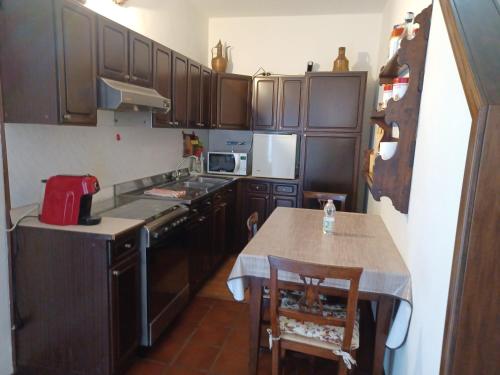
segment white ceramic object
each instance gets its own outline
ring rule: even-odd
[[[379,149],[379,153],[382,159],[385,160],[392,158],[396,151],[398,142],[380,142]]]

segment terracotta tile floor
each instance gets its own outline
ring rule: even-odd
[[[166,375],[175,374],[243,375],[247,373],[248,358],[249,312],[247,304],[201,297],[196,297],[181,316],[175,321],[170,330],[163,335],[152,349],[142,353],[126,375]],[[287,361],[287,369],[286,374],[308,374],[309,362],[306,358],[290,357]],[[271,375],[271,356],[268,350],[262,349],[260,355],[259,375]],[[331,363],[322,363],[318,361],[312,374],[335,374],[335,365]]]
[[[173,323],[170,328],[151,349],[145,350],[140,354],[126,375],[246,375],[248,363],[249,309],[248,304],[229,301],[221,285],[227,278],[227,274],[234,262],[234,257],[227,262],[231,265],[224,265],[211,281],[207,282],[211,287],[202,291]],[[285,370],[285,375],[336,375],[336,366],[334,362],[316,359],[313,367],[307,357],[297,354],[287,355]],[[270,351],[262,348],[259,355],[259,375],[271,375],[271,358]],[[366,374],[370,371],[357,370],[355,375]],[[358,362],[364,362],[361,351],[358,356]],[[262,345],[266,344],[267,336],[263,333]],[[360,342],[363,346],[363,335]]]

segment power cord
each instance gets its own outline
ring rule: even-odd
[[[29,210],[22,214],[21,216],[14,224],[11,228],[3,228],[4,231],[8,233],[13,232],[21,221],[29,217],[38,217],[36,216],[29,216],[32,212],[40,210],[39,209],[39,204],[36,204],[35,207],[33,207]]]

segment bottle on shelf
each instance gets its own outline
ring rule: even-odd
[[[415,24],[414,21],[415,17],[413,12],[407,12],[405,16],[404,33],[404,38],[405,36],[408,40],[412,40],[415,36],[415,35],[418,30],[418,24]]]
[[[327,203],[324,208],[323,229],[323,233],[326,234],[333,234],[334,230],[335,218],[336,209],[334,204],[332,200],[328,200]]]
[[[398,24],[394,26],[391,35],[389,45],[389,54],[388,59],[391,59],[397,52],[400,46],[401,40],[403,36],[405,29],[404,25]]]

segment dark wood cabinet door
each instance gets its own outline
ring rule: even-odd
[[[168,48],[154,42],[153,47],[153,88],[164,97],[171,99],[172,97],[172,51]],[[169,126],[171,121],[171,110],[167,113],[155,113],[153,117],[153,127],[162,127]]]
[[[130,77],[129,74],[129,62],[128,29],[125,27],[102,16],[98,16],[98,24],[97,28],[98,38],[98,76],[120,81],[128,81]]]
[[[60,122],[66,124],[84,124],[95,125],[97,121],[96,62],[96,15],[91,11],[75,3],[67,1],[57,1],[55,5],[57,32],[57,50],[59,93]]]
[[[123,369],[139,345],[140,323],[140,261],[139,252],[136,253],[115,266],[110,271],[109,281],[110,293],[111,342],[112,362],[112,373],[117,373]]]
[[[303,190],[309,191],[343,193],[348,194],[347,205],[346,203],[347,210],[354,210],[355,208],[358,179],[360,135],[354,134],[342,134],[322,134],[306,135],[302,144],[303,166],[302,164],[303,186]]]
[[[248,76],[225,73],[219,73],[217,83],[217,127],[221,129],[249,130],[250,118],[250,106],[252,78]]]
[[[195,128],[196,127],[200,127],[201,121],[201,102],[200,104],[201,96],[201,65],[194,61],[188,59],[188,91],[187,95],[188,99],[188,119],[187,123],[189,127]]]
[[[129,30],[129,52],[130,74],[130,81],[131,83],[147,87],[152,87],[153,73],[152,55],[153,45],[151,40],[139,34]]]
[[[211,239],[212,251],[212,268],[216,267],[222,262],[225,257],[227,253],[226,232],[226,216],[227,204],[223,202],[216,205],[213,210],[212,215],[212,235]]]
[[[207,128],[211,127],[211,117],[212,95],[212,70],[206,67],[202,67],[201,90],[201,123],[203,127]]]
[[[308,73],[306,76],[307,98],[307,106],[304,114],[305,118],[304,126],[306,131],[339,131],[360,132],[362,125],[366,80],[366,72],[351,72],[347,73]]]
[[[187,95],[188,91],[188,58],[174,51],[172,61],[172,77],[173,81],[172,90],[172,116],[173,126],[178,127],[187,127],[187,103],[188,99]]]
[[[271,213],[273,212],[275,208],[280,207],[285,207],[296,208],[297,206],[297,197],[293,196],[278,196],[274,195],[272,199],[272,206],[270,212]]]
[[[248,192],[246,199],[246,213],[244,218],[245,224],[247,219],[253,212],[257,212],[259,217],[259,221],[258,226],[260,228],[267,218],[269,214],[270,204],[270,194],[259,194]]]
[[[279,78],[275,77],[271,78],[268,77],[264,78],[255,78],[253,83],[252,104],[252,121],[254,130],[275,130],[277,126],[278,94]]]
[[[211,106],[210,112],[211,110],[210,117],[210,128],[217,128],[217,110],[218,106],[217,105],[218,101],[217,96],[218,91],[217,87],[218,81],[218,73],[214,71],[212,71],[211,80]]]
[[[208,215],[202,214],[195,217],[187,229],[189,244],[189,280],[191,293],[196,293],[210,272],[211,262],[211,250],[210,246],[211,230],[211,219]]]
[[[278,122],[278,130],[284,130],[297,131],[302,129],[302,118],[303,98],[305,83],[305,77],[295,76],[297,77],[280,77],[279,87]]]

